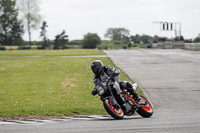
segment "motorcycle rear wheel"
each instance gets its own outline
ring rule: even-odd
[[[146,118],[151,117],[153,114],[153,109],[150,103],[147,99],[142,96],[141,95],[142,100],[147,102],[147,104],[146,105],[142,105],[140,106],[142,107],[138,108],[137,113],[143,117]]]
[[[115,119],[119,119],[117,120],[122,119],[123,119],[124,115],[124,113],[122,109],[120,109],[122,108],[118,109],[113,105],[112,104],[110,100],[111,99],[107,99],[103,101],[103,104],[105,109],[108,113],[110,115]]]

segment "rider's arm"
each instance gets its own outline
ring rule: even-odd
[[[97,93],[97,87],[98,87],[100,83],[99,79],[94,76],[93,81],[94,81],[94,85],[95,85],[93,92],[92,90],[92,95],[96,95]]]
[[[111,66],[105,66],[106,73],[109,74],[110,77],[113,78],[119,75],[120,74],[120,70],[115,68]]]

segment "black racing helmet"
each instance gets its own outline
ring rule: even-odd
[[[94,74],[97,75],[100,73],[103,68],[103,64],[101,60],[96,60],[91,63],[91,68]]]

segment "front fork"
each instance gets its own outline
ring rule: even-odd
[[[112,90],[110,90],[114,88],[114,84],[113,87],[111,88],[108,86],[109,89],[107,90],[108,91],[109,96],[104,97],[104,96],[101,96],[101,101],[105,101],[106,99],[110,99],[112,105],[119,107],[119,105],[118,102],[116,101],[116,98],[114,96],[112,92]],[[120,96],[121,92],[118,92]],[[117,84],[115,86],[116,86]],[[114,83],[115,84],[115,83]]]

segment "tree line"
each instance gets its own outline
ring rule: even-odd
[[[46,21],[42,21],[42,18],[40,14],[39,13],[39,1],[37,0],[0,0],[0,44],[5,45],[21,45],[25,42],[24,41],[22,37],[26,31],[28,33],[29,39],[28,44],[33,45],[31,36],[33,30],[36,30],[40,28],[41,32],[40,31],[40,36],[42,40],[42,44],[43,48],[48,49],[50,48],[50,45],[52,41],[47,38],[47,31],[48,25]],[[171,40],[168,38],[164,37],[160,37],[156,35],[155,36],[143,35],[135,34],[137,35],[130,35],[130,31],[128,29],[124,28],[108,28],[105,34],[105,38],[107,38],[112,41],[116,41],[116,45],[119,42],[131,47],[133,43],[134,44],[149,44],[154,43],[162,39],[167,40]],[[95,48],[102,42],[100,37],[95,33],[89,33],[85,35],[84,36],[82,42],[83,48]],[[56,35],[55,38],[53,45],[54,45],[54,49],[62,49],[66,48],[65,45],[69,42],[68,35],[67,36],[65,30],[63,30],[60,34]],[[187,42],[200,42],[200,34],[193,40],[192,39],[184,40]],[[41,21],[42,25],[40,27]]]

